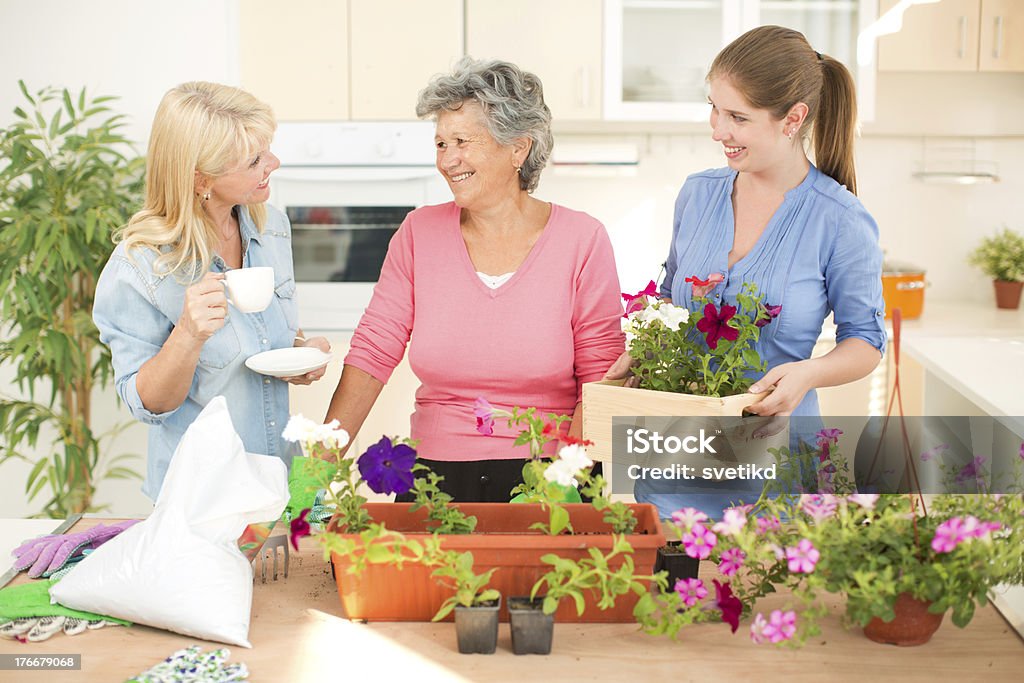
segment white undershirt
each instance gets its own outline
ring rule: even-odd
[[[514,275],[514,271],[501,275],[497,275],[495,276],[486,274],[478,271],[477,274],[486,286],[492,289],[497,289],[509,280]]]

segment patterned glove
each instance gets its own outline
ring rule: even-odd
[[[19,571],[28,569],[28,576],[32,578],[46,577],[55,572],[74,559],[79,559],[85,549],[95,549],[134,524],[139,520],[128,520],[111,525],[100,524],[86,531],[68,534],[47,535],[27,541],[13,551],[15,557],[14,570]]]

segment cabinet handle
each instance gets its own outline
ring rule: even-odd
[[[579,83],[578,92],[578,106],[583,109],[589,106],[590,98],[590,88],[589,67],[585,65],[578,68],[578,79]]]
[[[1001,55],[1003,38],[1003,21],[1001,16],[996,16],[994,19],[995,36],[993,54],[993,59],[1000,59]]]
[[[967,17],[962,15],[959,19],[960,37],[958,52],[958,58],[962,60],[965,56],[967,37]]]
[[[896,283],[896,289],[900,291],[917,290],[925,288],[925,283],[922,281],[907,281],[905,282],[900,282]]]

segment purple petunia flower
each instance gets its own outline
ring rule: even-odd
[[[769,324],[780,315],[782,308],[781,304],[776,306],[765,304],[761,304],[764,311],[769,316],[766,318],[759,318],[755,323],[756,327],[761,328]]]
[[[983,474],[983,467],[986,461],[985,456],[975,456],[972,461],[967,464],[959,471],[955,477],[955,482],[959,484],[971,480],[976,480],[981,478]]]
[[[704,316],[696,325],[698,330],[704,333],[709,349],[715,350],[720,339],[734,341],[738,338],[739,330],[729,325],[729,320],[736,314],[736,307],[724,303],[719,311],[713,304],[709,303],[704,307]]]
[[[695,523],[691,528],[683,533],[681,537],[685,552],[689,557],[701,560],[708,558],[712,548],[716,545],[717,541],[715,534],[701,523]]]
[[[674,588],[687,607],[692,607],[709,594],[702,580],[694,578],[685,578],[676,581]]]
[[[812,573],[820,557],[820,553],[809,539],[804,538],[799,541],[796,547],[787,547],[785,550],[789,571],[796,573],[803,573],[807,574]]]
[[[735,633],[738,628],[739,620],[743,607],[742,603],[733,593],[729,583],[721,584],[717,580],[713,579],[716,594],[715,601],[715,605],[721,612],[723,622],[730,624],[732,633]]]
[[[933,459],[938,455],[950,448],[948,444],[940,444],[932,448],[921,453],[919,457],[922,462],[927,462]]]
[[[401,494],[408,492],[413,487],[413,476],[412,471],[416,458],[416,450],[405,444],[392,445],[391,439],[385,436],[375,444],[371,445],[357,460],[358,469],[362,478],[373,492],[388,494],[392,493]]]

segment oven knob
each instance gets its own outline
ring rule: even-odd
[[[395,145],[393,140],[388,139],[382,141],[377,144],[376,148],[378,155],[382,158],[388,158],[393,156],[396,150]]]

